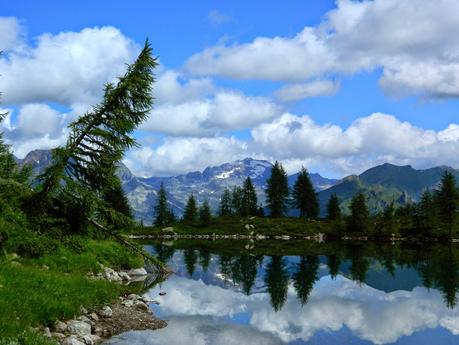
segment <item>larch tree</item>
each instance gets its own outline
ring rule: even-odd
[[[351,213],[349,217],[348,229],[353,232],[363,232],[367,231],[369,226],[370,216],[366,203],[365,197],[363,193],[358,193],[352,198],[350,208]]]
[[[220,200],[219,213],[220,216],[229,216],[232,214],[231,197],[231,193],[229,189],[225,188],[223,192]]]
[[[457,212],[459,200],[459,193],[456,184],[456,180],[452,173],[448,171],[445,171],[441,180],[439,189],[436,195],[438,206],[438,210],[442,220],[445,225],[448,232],[448,237],[452,239],[453,230],[457,216]]]
[[[211,221],[212,217],[210,208],[209,204],[207,200],[205,200],[199,209],[199,221],[201,226],[205,227],[209,225]]]
[[[157,201],[155,206],[154,207],[154,212],[155,216],[154,221],[154,226],[159,227],[166,226],[169,220],[168,217],[169,210],[167,200],[167,194],[163,183],[161,183],[160,188],[158,191]]]

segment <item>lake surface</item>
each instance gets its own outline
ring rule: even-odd
[[[287,241],[280,243],[270,242],[256,243],[235,241],[189,241],[147,243],[144,248],[165,260],[176,273],[164,282],[150,289],[148,295],[161,304],[150,304],[156,315],[168,321],[169,325],[163,329],[155,331],[128,332],[110,340],[107,345],[136,344],[192,345],[269,344],[339,344],[346,345],[393,344],[406,345],[459,344],[459,309],[456,305],[459,279],[459,248],[442,246],[415,248],[404,245],[380,245],[366,243],[349,245],[337,244],[322,244]]]

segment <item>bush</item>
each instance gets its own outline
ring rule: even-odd
[[[54,240],[51,239],[46,236],[42,236],[30,233],[29,236],[23,237],[21,242],[17,244],[16,250],[17,254],[24,258],[37,258],[41,257],[46,254],[55,251],[58,247],[58,243]]]

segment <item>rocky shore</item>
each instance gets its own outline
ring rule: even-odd
[[[74,319],[65,321],[56,321],[51,329],[45,327],[42,331],[46,336],[57,340],[60,345],[92,345],[101,343],[104,340],[121,333],[131,330],[137,330],[156,329],[165,327],[168,324],[164,321],[155,317],[149,306],[150,303],[158,303],[151,300],[147,297],[134,294],[119,297],[119,300],[112,304],[106,305],[99,309],[90,310],[83,307],[80,308],[80,315]],[[128,284],[132,282],[144,281],[149,279],[149,275],[145,268],[140,268],[127,271],[116,271],[108,267],[101,266],[101,272],[96,274],[88,274],[93,279],[104,279],[113,282]]]

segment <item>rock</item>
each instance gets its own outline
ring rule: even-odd
[[[89,335],[91,334],[91,325],[83,321],[75,320],[71,320],[73,321],[70,321],[67,327],[67,331],[71,334],[80,336]]]
[[[87,317],[85,316],[81,316],[77,318],[78,321],[82,321],[87,323],[92,326],[93,324],[94,326],[94,322]]]
[[[88,314],[88,310],[82,306],[80,306],[80,313],[83,314]]]
[[[51,333],[52,338],[59,340],[63,340],[65,337],[65,335],[61,333],[60,333],[55,332]]]
[[[131,279],[129,275],[126,272],[122,271],[120,272],[118,272],[119,277],[124,281],[129,281]]]
[[[47,326],[44,330],[44,335],[49,338],[53,337],[52,336],[52,335],[49,328]]]
[[[127,299],[132,300],[137,300],[141,297],[135,294],[131,294],[127,296]]]
[[[100,316],[108,318],[112,316],[113,313],[111,308],[108,306],[106,306],[102,308],[99,312],[99,314]]]
[[[154,301],[146,294],[145,294],[141,296],[140,295],[139,300],[145,303],[150,303]]]
[[[90,335],[82,337],[82,339],[86,345],[93,345],[100,341],[102,339],[97,335]]]
[[[62,343],[62,345],[85,345],[85,343],[81,342],[79,339],[74,336],[69,336],[71,337],[67,337]]]
[[[144,304],[146,303],[140,301],[136,301],[135,304],[136,309],[143,311],[148,311],[146,312],[150,311],[150,309],[147,304]]]
[[[132,300],[126,299],[128,300],[124,300],[121,304],[126,307],[130,308],[130,307],[134,306],[134,301]]]
[[[166,294],[166,292],[160,292],[159,295],[161,296],[165,296]]]
[[[92,313],[89,315],[92,320],[97,321],[99,320],[99,318],[97,314],[93,312],[94,313]]]
[[[164,228],[160,231],[165,232],[174,232],[174,228],[172,227],[167,227],[165,228]]]
[[[54,330],[58,333],[65,333],[67,329],[67,324],[59,320],[54,323]]]
[[[103,276],[109,281],[115,282],[117,281],[121,281],[122,279],[118,274],[117,272],[110,268],[106,267],[104,267],[103,272]]]
[[[147,275],[147,270],[146,272],[145,268],[138,268],[136,269],[132,269],[127,272],[128,275],[131,276],[142,276]]]

